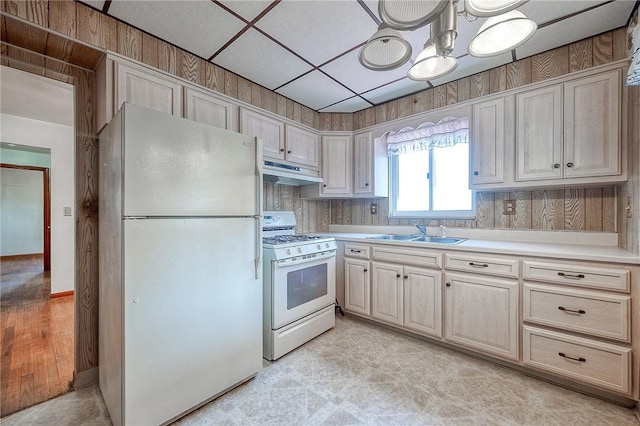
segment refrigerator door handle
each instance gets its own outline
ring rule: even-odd
[[[263,203],[263,143],[262,139],[255,137],[255,151],[257,189],[256,193],[257,199],[255,220],[256,224],[255,239],[256,237],[255,246],[256,253],[255,262],[255,278],[260,280],[262,273],[262,225]]]
[[[255,245],[256,249],[255,258],[255,278],[260,280],[262,269],[262,238],[261,233],[262,229],[262,225],[261,217],[257,216],[255,219]]]

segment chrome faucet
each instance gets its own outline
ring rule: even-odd
[[[441,232],[441,236],[442,238],[446,238],[447,236],[447,230],[445,226],[444,225],[440,225],[439,228]]]
[[[414,224],[419,231],[422,235],[426,235],[426,225],[418,223],[419,222],[414,222]]]

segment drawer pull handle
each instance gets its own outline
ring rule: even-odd
[[[585,278],[585,275],[583,274],[577,274],[575,275],[571,274],[567,274],[563,272],[558,272],[557,275],[566,278],[577,279],[581,279]]]
[[[559,352],[558,355],[566,359],[579,362],[586,362],[586,359],[582,357],[578,358],[571,357],[561,352]]]
[[[360,253],[363,251],[361,250],[351,249],[349,250],[353,253]]]
[[[484,263],[482,264],[473,262],[469,262],[469,265],[475,267],[480,267],[485,268],[489,266],[488,264]]]
[[[581,309],[580,310],[576,310],[568,309],[562,306],[559,306],[558,309],[567,313],[578,314],[586,314],[586,311]]]

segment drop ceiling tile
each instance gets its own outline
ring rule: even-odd
[[[256,26],[270,35],[286,46],[317,66],[337,56],[355,46],[366,41],[376,31],[377,26],[357,1],[323,0],[325,1],[287,1],[279,3],[274,9],[257,22]]]
[[[353,96],[354,94],[322,73],[316,70],[276,90],[279,93],[302,104],[307,106],[312,109],[317,110],[345,99]]]
[[[310,70],[311,66],[255,30],[249,29],[218,55],[212,62],[265,87],[272,90],[302,74]]]
[[[178,1],[136,1],[114,0],[109,9],[109,14],[201,57],[208,58],[228,41],[245,26],[243,22],[208,0]]]
[[[241,1],[235,0],[222,0],[219,2],[239,15],[248,21],[252,21],[256,17],[265,9],[272,3],[272,0],[245,0]]]
[[[80,0],[81,3],[84,3],[96,9],[101,11],[103,8],[106,1],[102,0]]]
[[[486,58],[477,58],[470,55],[467,55],[458,59],[458,67],[449,74],[431,81],[434,86],[437,86],[443,84],[474,74],[512,62],[512,56],[510,51],[503,54]]]
[[[430,87],[426,82],[420,81],[415,81],[408,78],[404,79],[380,88],[373,90],[362,95],[362,97],[374,104],[378,104],[420,91],[428,89]]]
[[[592,10],[538,29],[532,38],[522,46],[516,49],[516,58],[521,59],[545,51],[580,40],[595,34],[611,30],[625,25],[634,5],[632,1],[618,0]]]
[[[320,110],[318,112],[337,113],[350,113],[362,110],[373,106],[358,96],[356,96]]]
[[[370,90],[401,78],[405,77],[410,66],[408,63],[397,69],[386,71],[373,71],[368,69],[361,65],[358,59],[360,49],[357,49],[337,59],[322,67],[320,69],[328,74],[357,93],[361,93]]]
[[[517,9],[527,16],[527,17],[535,21],[538,25],[575,13],[580,12],[587,9],[608,2],[605,0],[557,0],[553,2],[553,7],[540,7],[545,4],[539,0],[534,0],[526,3]]]

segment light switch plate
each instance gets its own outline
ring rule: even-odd
[[[72,215],[72,211],[71,207],[63,207],[63,215],[66,216],[70,216]]]

